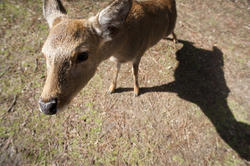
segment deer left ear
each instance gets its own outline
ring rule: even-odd
[[[50,28],[55,24],[55,20],[60,17],[65,16],[67,13],[65,9],[60,0],[43,0],[43,14],[48,23]]]
[[[112,38],[119,30],[121,26],[122,26],[126,19],[132,6],[132,0],[116,0],[107,7],[101,11],[97,17],[98,21],[98,23],[100,27],[98,28],[102,36],[107,39],[112,39]]]

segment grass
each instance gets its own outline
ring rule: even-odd
[[[111,81],[112,76],[109,71],[113,69],[114,65],[107,61],[101,64],[96,75],[74,100],[66,110],[60,114],[50,117],[44,115],[39,112],[37,104],[45,79],[45,61],[40,52],[42,45],[48,34],[48,28],[42,16],[42,1],[14,0],[8,0],[0,3],[0,44],[0,165],[153,165],[249,165],[247,153],[250,148],[249,144],[246,140],[250,122],[249,115],[249,89],[242,91],[240,87],[244,88],[248,83],[246,78],[248,73],[246,40],[240,41],[243,36],[250,36],[246,31],[240,33],[223,22],[220,17],[206,19],[205,13],[193,9],[216,4],[209,1],[199,1],[192,6],[192,0],[186,1],[177,1],[179,12],[179,18],[176,30],[179,38],[185,40],[175,46],[171,41],[164,40],[149,50],[140,65],[140,83],[143,93],[135,99],[131,90],[132,84],[131,66],[123,64],[119,78],[118,84],[121,93],[110,95],[106,93]],[[65,6],[75,8],[68,12],[75,16],[87,16],[92,15],[105,5],[107,1],[77,1],[64,1]],[[210,13],[223,15],[227,11],[231,11],[231,2],[223,1],[223,7],[208,8]],[[230,39],[230,34],[220,32],[223,28],[236,34],[235,40],[242,46],[237,51],[238,57],[234,57],[236,45],[222,42]],[[233,19],[241,13],[243,17],[237,20],[241,22],[247,16],[244,9],[235,8],[235,12],[230,13]],[[13,100],[17,95],[17,102],[11,113],[7,111]],[[223,53],[222,55],[214,52],[212,47],[215,43]],[[215,26],[217,34],[210,34],[210,26]],[[198,18],[201,24],[196,26]],[[206,31],[206,35],[202,35],[201,31]],[[193,46],[188,42],[194,42]],[[220,56],[214,58],[215,54]]]

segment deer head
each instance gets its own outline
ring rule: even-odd
[[[132,0],[116,0],[100,12],[95,16],[88,19],[74,19],[69,17],[66,13],[66,11],[60,0],[44,0],[43,12],[44,16],[48,23],[50,30],[48,37],[43,46],[42,52],[46,59],[47,71],[47,78],[39,101],[40,109],[43,113],[50,115],[57,113],[62,108],[68,104],[72,99],[88,82],[94,75],[99,63],[113,55],[112,54],[118,47],[116,39],[121,34],[121,30],[132,4]]]

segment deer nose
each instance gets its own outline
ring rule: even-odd
[[[47,115],[52,115],[56,114],[57,110],[57,99],[53,99],[47,102],[43,102],[42,100],[39,100],[40,110],[42,112]]]

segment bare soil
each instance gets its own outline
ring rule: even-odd
[[[42,45],[48,35],[48,27],[42,16],[42,2],[37,0],[0,0],[0,125],[0,165],[167,165],[250,165],[250,38],[250,0],[177,0],[178,16],[176,31],[179,43],[175,45],[171,40],[171,36],[167,39],[161,41],[147,52],[140,63],[139,81],[141,88],[141,93],[139,97],[133,97],[133,86],[131,68],[130,64],[123,64],[118,80],[118,88],[114,94],[106,94],[111,81],[114,65],[111,61],[105,61],[100,65],[95,76],[64,112],[55,116],[45,116],[39,112],[37,102],[45,80],[45,61],[40,52]],[[69,14],[75,17],[88,17],[93,15],[110,2],[106,0],[69,0],[63,2],[68,10]]]

